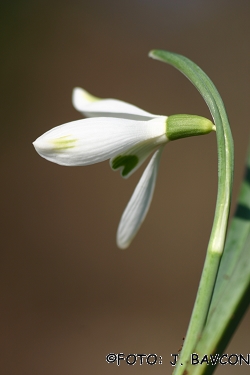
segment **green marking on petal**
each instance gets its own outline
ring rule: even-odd
[[[112,162],[112,168],[115,170],[121,167],[124,167],[121,173],[124,178],[126,176],[135,168],[139,161],[139,158],[135,155],[123,155],[125,156],[120,155],[116,157],[115,157]]]
[[[54,147],[54,150],[61,151],[62,151],[66,150],[70,148],[74,148],[76,143],[77,139],[74,139],[69,136],[64,136],[57,138],[51,141]]]

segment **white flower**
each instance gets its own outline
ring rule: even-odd
[[[197,116],[183,115],[178,115],[167,117],[150,114],[133,105],[114,99],[100,99],[93,96],[81,88],[74,88],[72,99],[74,107],[84,115],[91,118],[75,121],[55,127],[38,138],[33,144],[37,152],[46,159],[61,165],[70,166],[77,166],[88,165],[109,159],[112,170],[120,169],[122,177],[127,178],[143,163],[150,154],[154,153],[137,186],[122,216],[117,233],[117,243],[120,248],[127,248],[136,234],[145,218],[151,202],[155,185],[159,163],[163,147],[170,140],[192,135],[204,134],[210,132],[214,126],[210,121]],[[200,126],[202,118],[204,124]]]

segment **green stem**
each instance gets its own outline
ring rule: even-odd
[[[211,375],[215,370],[216,366],[220,363],[218,358],[225,353],[224,351],[249,305],[250,297],[250,264],[249,260],[250,250],[250,147],[249,147],[247,159],[246,171],[244,179],[242,183],[238,199],[238,203],[236,211],[229,228],[225,247],[220,266],[206,324],[203,331],[200,339],[195,346],[194,350],[201,363],[202,359],[202,353],[208,354],[209,367],[204,360],[204,364],[194,367],[190,361],[186,368],[187,373],[192,373],[192,375]],[[211,364],[211,353],[217,360]]]
[[[189,360],[196,343],[199,339],[205,325],[213,292],[221,257],[224,247],[226,233],[231,200],[231,195],[233,175],[233,161],[234,157],[233,144],[229,123],[223,102],[217,90],[209,78],[198,66],[188,59],[183,56],[170,52],[158,50],[150,51],[150,56],[173,66],[182,72],[191,81],[201,94],[208,105],[216,127],[218,155],[218,189],[216,207],[213,225],[209,242],[203,271],[189,326],[180,357],[174,372],[175,375],[180,375],[185,373],[185,368]]]
[[[209,315],[213,312],[221,298],[225,286],[232,275],[236,263],[241,256],[241,252],[250,231],[250,142],[249,142],[244,179],[241,185],[239,194],[237,207],[229,228],[227,235],[224,252],[222,258],[218,274],[210,308]]]

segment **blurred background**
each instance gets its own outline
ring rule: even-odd
[[[96,96],[117,98],[134,104],[150,112],[164,115],[187,113],[211,117],[200,95],[185,77],[171,67],[147,57],[149,50],[158,48],[178,52],[195,61],[214,81],[226,105],[235,141],[235,180],[233,196],[233,211],[243,172],[249,134],[249,116],[250,2],[242,0],[171,0],[67,0],[2,0],[0,14],[1,74],[1,209],[2,213],[0,279],[1,297],[0,320],[0,373],[7,375],[16,375],[148,374],[171,374],[171,353],[177,353],[182,344],[192,309],[204,260],[214,213],[217,188],[217,158],[215,134],[171,142],[164,150],[152,206],[140,231],[129,248],[123,251],[116,247],[115,236],[120,217],[145,167],[141,167],[130,179],[124,180],[110,169],[108,162],[86,167],[66,168],[47,162],[36,154],[31,143],[44,132],[57,125],[81,118],[71,105],[72,87],[81,86]],[[135,366],[107,364],[104,357],[109,353],[155,353],[162,357],[162,364]],[[247,312],[226,353],[248,354],[250,349],[249,328],[250,316]],[[246,366],[219,366],[216,374],[246,374]]]

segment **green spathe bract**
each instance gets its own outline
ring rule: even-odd
[[[202,135],[210,133],[212,130],[216,130],[214,124],[209,120],[201,116],[184,114],[180,114],[178,115],[173,115],[169,116],[167,120],[166,135],[169,140],[174,140],[187,137],[194,136]]]

